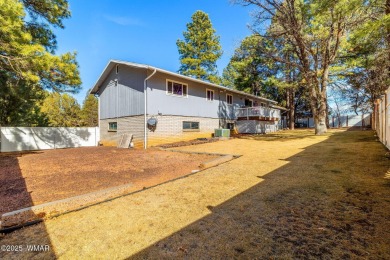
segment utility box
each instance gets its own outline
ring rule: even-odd
[[[215,131],[214,136],[217,137],[230,137],[230,129],[215,129]]]

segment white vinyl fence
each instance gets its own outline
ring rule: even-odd
[[[339,127],[363,127],[371,125],[371,114],[365,114],[363,115],[342,115],[339,117],[334,116],[329,118],[329,126],[338,128]],[[314,126],[314,120],[311,116],[311,118],[305,117],[307,118],[297,118],[295,121],[297,127],[304,127],[313,128]]]
[[[329,119],[329,125],[332,127],[362,127],[371,125],[371,115],[369,114],[365,114],[361,115],[341,115],[340,117],[336,117],[336,116]]]
[[[390,148],[390,111],[389,107],[390,93],[390,88],[388,88],[385,93],[382,97],[381,99],[376,100],[374,110],[373,119],[373,127],[376,131],[379,139],[389,150]]]
[[[97,146],[100,138],[100,132],[98,127],[0,127],[0,152],[7,152],[31,150],[39,150],[76,147]]]

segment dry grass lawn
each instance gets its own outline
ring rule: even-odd
[[[376,141],[373,131],[343,131],[333,130],[323,136],[314,136],[311,131],[302,130],[293,132],[287,131],[272,135],[258,136],[180,148],[184,150],[223,153],[243,154],[240,158],[188,177],[76,212],[70,213],[34,226],[23,229],[4,236],[0,241],[0,245],[49,244],[50,252],[18,253],[0,252],[0,257],[28,258],[37,257],[72,259],[98,258],[103,259],[145,258],[154,259],[186,258],[190,259],[229,258],[288,259],[297,258],[318,259],[390,259],[390,180],[385,178],[390,166],[389,157],[384,147]]]

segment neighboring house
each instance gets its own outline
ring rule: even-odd
[[[112,60],[108,64],[90,92],[99,96],[99,121],[101,144],[106,145],[115,145],[124,133],[133,134],[135,147],[147,147],[170,142],[206,137],[210,137],[216,128],[236,128],[239,132],[260,133],[277,130],[280,117],[280,110],[272,108],[277,102],[242,92],[161,69],[146,65]],[[147,124],[148,119],[150,124],[157,120],[156,126]]]

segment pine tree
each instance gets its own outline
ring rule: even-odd
[[[315,124],[315,134],[324,134],[327,130],[327,91],[330,80],[331,73],[338,64],[338,58],[345,50],[348,46],[347,42],[350,31],[355,27],[360,25],[366,14],[364,8],[365,0],[349,0],[329,1],[307,0],[309,1],[295,0],[236,0],[245,5],[252,4],[256,5],[259,9],[255,19],[259,29],[258,33],[264,35],[262,32],[266,31],[268,39],[283,45],[289,45],[293,47],[292,51],[298,61],[291,61],[285,57],[283,53],[268,53],[273,60],[298,69],[303,79],[305,90],[309,97],[310,104]]]
[[[63,28],[62,20],[70,16],[67,0],[24,1],[14,0],[0,0],[0,109],[0,125],[33,125],[40,124],[31,119],[37,111],[35,105],[38,99],[42,99],[42,92],[46,89],[62,92],[78,92],[82,86],[76,59],[76,53],[66,53],[59,55],[54,55],[57,44],[52,27]]]
[[[221,47],[219,41],[219,36],[217,36],[208,15],[202,11],[196,11],[192,16],[192,21],[187,24],[187,31],[183,32],[184,40],[177,40],[177,45],[180,56],[181,65],[179,71],[182,75],[192,76],[198,79],[206,80],[216,84],[220,82],[217,72],[217,68],[216,61],[221,57],[222,53]]]
[[[93,127],[98,126],[98,100],[94,95],[88,94],[84,100],[81,112],[81,118],[83,122],[83,126]]]
[[[75,127],[82,126],[82,121],[80,117],[80,106],[75,98],[65,93],[63,94],[55,92],[48,94],[43,103],[41,107],[41,111],[47,116],[49,122],[49,126],[56,127]]]

